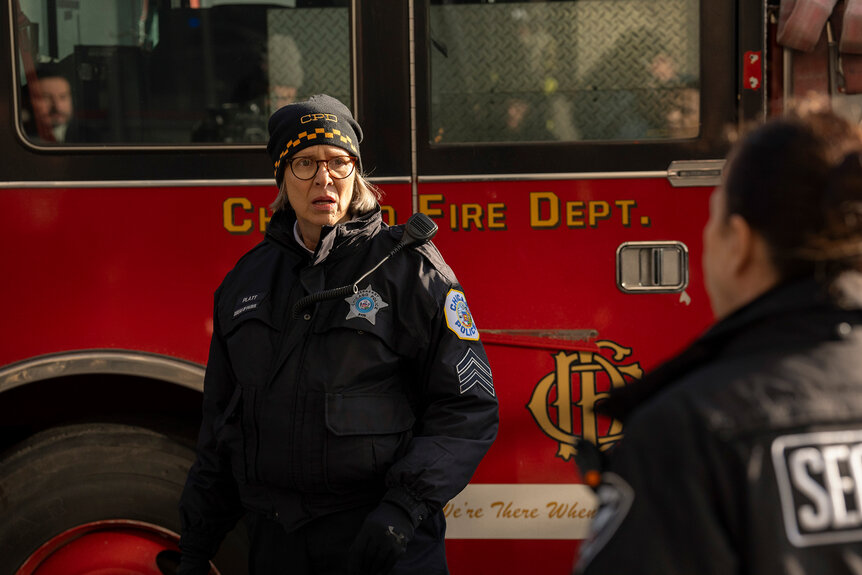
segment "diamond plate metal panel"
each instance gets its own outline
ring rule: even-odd
[[[267,13],[268,41],[268,73],[271,93],[274,86],[293,86],[296,90],[295,99],[303,99],[318,93],[326,93],[349,105],[351,100],[351,92],[349,8],[304,8],[300,9],[272,9]],[[289,102],[281,100],[281,106]]]
[[[568,2],[433,5],[430,12],[431,47],[432,143],[580,140],[622,140],[697,136],[698,125],[699,0],[581,0]]]

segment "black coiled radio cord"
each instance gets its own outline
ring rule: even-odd
[[[386,261],[406,247],[422,245],[428,241],[436,234],[438,227],[425,213],[416,213],[409,218],[405,225],[404,234],[398,244],[379,262],[351,285],[331,289],[313,293],[303,297],[296,302],[293,309],[293,315],[295,319],[299,317],[303,309],[324,300],[344,298],[359,291],[358,284],[364,279],[379,268]]]

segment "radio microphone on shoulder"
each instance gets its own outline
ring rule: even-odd
[[[297,301],[293,309],[293,317],[298,318],[302,310],[315,303],[326,300],[342,298],[358,292],[358,284],[377,269],[390,258],[406,247],[413,247],[421,245],[432,239],[438,230],[437,224],[424,213],[415,213],[408,220],[404,226],[404,234],[398,243],[381,261],[355,281],[352,285],[322,291],[307,295]]]

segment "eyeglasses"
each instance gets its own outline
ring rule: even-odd
[[[350,156],[337,156],[327,160],[317,160],[307,157],[292,158],[289,162],[290,168],[294,176],[301,180],[309,180],[315,177],[318,172],[320,164],[323,163],[330,175],[334,179],[344,179],[352,174],[357,158]]]

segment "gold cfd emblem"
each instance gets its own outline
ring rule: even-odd
[[[606,429],[600,429],[598,419],[592,409],[596,404],[608,396],[608,392],[599,390],[622,387],[632,379],[640,379],[644,373],[638,362],[624,364],[620,363],[632,354],[632,350],[607,340],[596,341],[599,352],[591,351],[557,352],[554,356],[556,370],[542,378],[536,386],[527,407],[544,433],[560,444],[556,455],[566,461],[576,454],[575,444],[578,438],[591,442],[602,450],[606,450],[622,437],[622,423],[614,418]],[[611,352],[607,358],[604,351]],[[576,432],[579,423],[580,433]]]

